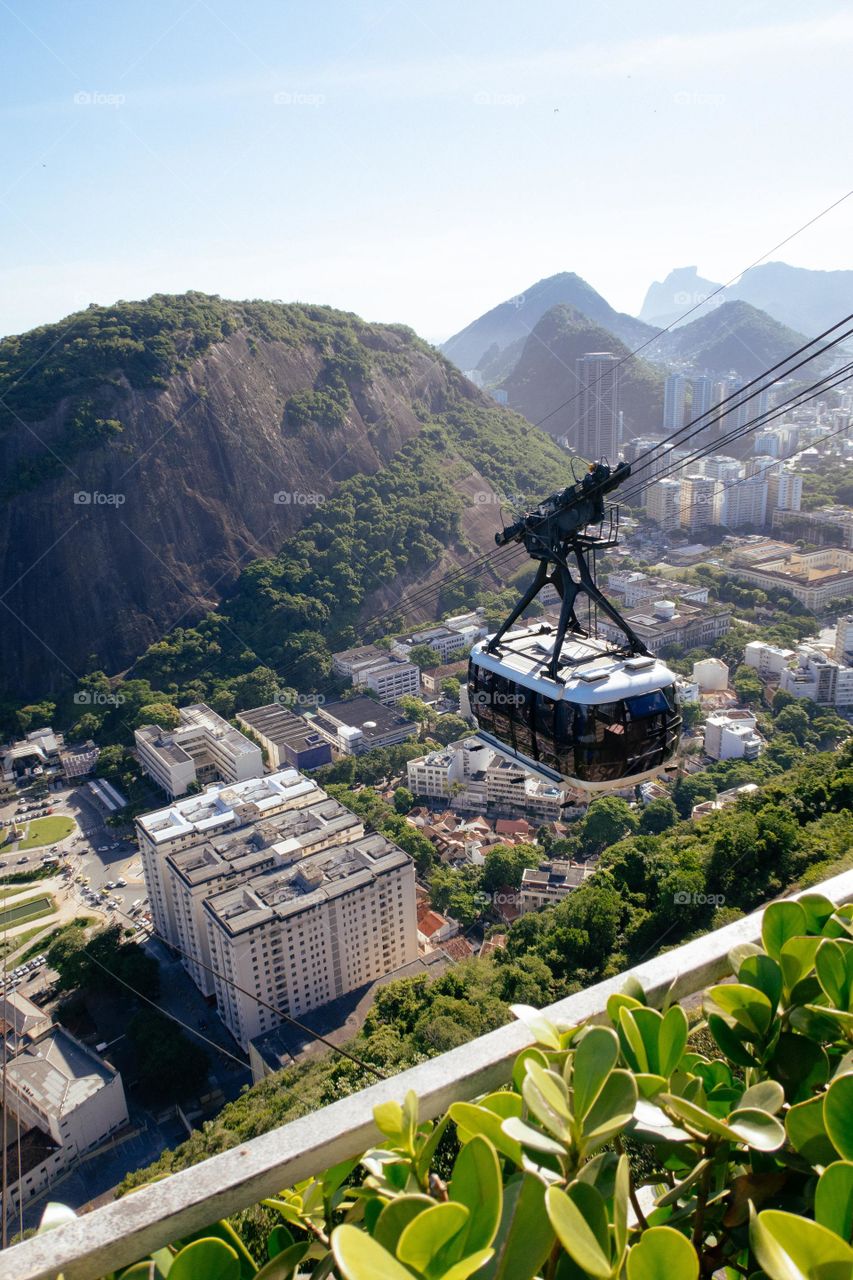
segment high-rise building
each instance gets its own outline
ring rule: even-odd
[[[667,377],[664,388],[663,428],[666,433],[676,431],[684,426],[685,419],[686,393],[689,381],[685,375],[676,373]]]
[[[849,666],[853,665],[853,613],[839,617],[837,623],[834,655],[836,662]]]
[[[672,479],[664,479],[649,485],[646,501],[646,514],[665,531],[679,528],[681,507],[681,481]]]
[[[614,465],[619,456],[621,447],[621,424],[618,399],[618,358],[610,352],[585,353],[576,360],[577,383],[580,393],[576,402],[578,409],[576,440],[577,454],[590,461],[605,457]]]
[[[715,501],[718,483],[715,479],[692,473],[681,481],[680,508],[680,526],[693,534],[716,523]]]
[[[180,723],[176,728],[164,729],[156,725],[145,725],[135,730],[135,742],[140,765],[172,798],[182,795],[195,783],[203,784],[215,780],[237,782],[262,775],[264,770],[262,750],[205,704],[195,704],[179,709]]]
[[[715,403],[714,392],[714,381],[707,375],[702,375],[692,381],[692,402],[690,416],[692,421],[704,415],[708,414]]]
[[[768,488],[768,511],[780,510],[784,511],[799,512],[801,508],[803,485],[803,476],[782,466],[777,466],[767,472]]]
[[[728,528],[736,528],[746,526],[760,527],[766,523],[767,513],[768,481],[759,474],[721,485],[718,492],[715,523]]]
[[[661,448],[663,437],[660,433],[637,437],[625,442],[623,448],[623,458],[632,465],[642,459],[635,475],[631,479],[632,490],[636,491],[633,505],[645,505],[648,487],[663,467],[666,460],[666,450]]]
[[[702,460],[697,468],[707,477],[722,481],[728,481],[740,476],[743,464],[736,459],[725,455],[713,455]]]

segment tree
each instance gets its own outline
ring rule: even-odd
[[[702,721],[704,715],[700,702],[686,702],[682,704],[681,710],[684,729],[692,729],[698,726]]]
[[[199,1094],[206,1084],[208,1072],[208,1055],[199,1044],[189,1039],[174,1021],[153,1009],[142,1009],[135,1015],[128,1026],[127,1035],[134,1048],[140,1092],[147,1101],[156,1104],[179,1101]]]
[[[798,700],[794,695],[787,690],[779,689],[773,695],[771,705],[772,713],[775,716],[786,707],[796,704]]]
[[[466,721],[454,713],[448,713],[438,717],[432,729],[432,734],[442,745],[446,745],[470,734],[470,727]]]
[[[524,868],[536,868],[543,859],[543,850],[530,842],[512,846],[500,844],[495,845],[486,852],[482,880],[482,889],[488,893],[493,893],[504,887],[519,889]]]
[[[162,728],[169,729],[177,727],[180,722],[180,715],[178,709],[168,702],[157,702],[142,706],[139,710],[137,717],[137,728],[146,725],[157,725]]]
[[[437,650],[426,644],[413,645],[409,653],[409,660],[416,665],[423,671],[437,667],[443,663],[440,655]]]
[[[704,774],[698,774],[679,778],[673,790],[673,800],[679,815],[682,819],[689,819],[696,804],[716,797],[718,788],[713,779]]]
[[[810,732],[810,724],[808,715],[804,707],[796,705],[790,705],[783,708],[775,718],[775,727],[781,733],[791,735],[800,746],[805,745]]]
[[[740,702],[747,706],[759,705],[763,696],[763,686],[754,669],[742,664],[737,670],[733,679],[732,686]]]
[[[25,733],[30,730],[49,726],[56,712],[56,703],[45,700],[38,703],[30,704],[19,709],[17,713],[17,717],[21,732]]]
[[[397,704],[400,714],[420,725],[427,723],[431,715],[429,707],[423,700],[412,695],[402,695]]]
[[[448,700],[457,704],[459,699],[461,686],[460,681],[454,677],[447,677],[442,680],[441,685],[442,692]]]
[[[669,797],[652,800],[643,810],[639,820],[639,834],[656,835],[669,829],[677,823],[679,815],[674,803]]]
[[[407,814],[412,808],[414,804],[414,797],[411,791],[405,786],[400,786],[395,790],[393,801],[394,807],[397,813],[403,815]]]
[[[581,845],[585,853],[590,854],[598,853],[606,847],[617,842],[638,829],[638,819],[636,814],[624,799],[614,796],[604,795],[592,801],[582,822],[580,835]]]

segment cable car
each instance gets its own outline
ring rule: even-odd
[[[483,742],[542,776],[586,791],[605,791],[646,782],[673,764],[680,742],[681,716],[675,676],[648,648],[596,586],[588,555],[618,542],[618,510],[611,506],[606,534],[603,496],[630,475],[630,466],[622,462],[613,470],[604,462],[593,464],[586,478],[553,496],[495,537],[499,546],[520,541],[539,564],[533,582],[497,632],[475,646],[469,658],[468,689],[470,707]],[[613,645],[587,634],[576,617],[575,602],[581,592],[606,613],[625,635],[625,644]],[[554,584],[562,600],[557,627],[540,624],[517,631],[511,628],[548,580]],[[579,578],[574,579],[567,557],[573,555]]]

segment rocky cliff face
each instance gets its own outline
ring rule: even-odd
[[[0,444],[6,496],[0,508],[3,623],[0,633],[1,681],[11,696],[36,696],[95,665],[117,673],[177,621],[190,622],[217,603],[249,561],[277,550],[348,476],[378,471],[422,426],[423,420],[464,399],[491,404],[428,347],[403,328],[375,326],[324,309],[322,332],[268,339],[238,313],[200,354],[183,359],[167,376],[127,373],[120,362],[108,375],[45,376],[55,401],[41,418],[28,414],[19,371],[13,410]],[[0,346],[0,370],[9,378],[30,358],[23,345],[9,353],[9,340]],[[47,400],[42,386],[33,400],[41,409]]]

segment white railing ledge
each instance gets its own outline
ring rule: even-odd
[[[497,1088],[508,1080],[514,1058],[532,1039],[522,1024],[514,1022],[464,1045],[95,1210],[44,1235],[34,1237],[0,1253],[0,1280],[51,1280],[61,1274],[64,1280],[93,1280],[130,1263],[176,1239],[241,1210],[297,1182],[361,1152],[382,1139],[371,1115],[379,1102],[401,1098],[410,1088],[418,1095],[422,1120],[442,1114],[453,1101],[470,1099]],[[757,912],[545,1008],[545,1015],[573,1025],[603,1015],[609,995],[622,990],[629,974],[640,982],[654,1003],[672,989],[678,1000],[697,993],[728,974],[727,954],[738,943],[760,941],[762,911]],[[839,903],[853,900],[853,871],[848,871],[812,888]]]

